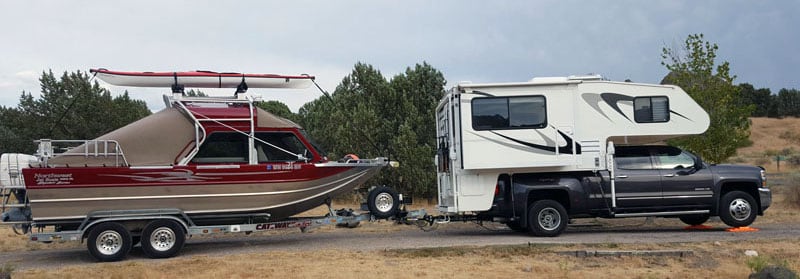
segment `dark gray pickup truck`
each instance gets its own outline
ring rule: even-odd
[[[500,175],[492,210],[481,214],[493,220],[505,220],[510,228],[520,231],[527,231],[537,236],[558,236],[565,228],[571,218],[603,217],[610,218],[656,216],[677,218],[690,225],[702,224],[712,216],[718,216],[726,224],[733,227],[748,226],[771,205],[771,191],[767,188],[765,171],[761,167],[733,165],[715,165],[704,163],[699,157],[677,148],[668,146],[617,146],[614,171],[555,173],[533,173]],[[612,196],[612,179],[615,186]]]

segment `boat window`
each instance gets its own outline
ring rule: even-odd
[[[311,156],[310,152],[308,152],[306,146],[298,139],[296,135],[290,132],[257,132],[256,137],[261,140],[267,142],[273,146],[271,146],[255,140],[255,144],[258,160],[260,162],[274,162],[297,161],[299,160],[296,154]]]
[[[197,154],[191,161],[195,163],[248,163],[248,154],[247,149],[248,143],[246,135],[240,133],[230,132],[219,132],[210,134],[206,140],[204,141]]]
[[[634,99],[634,118],[637,123],[656,123],[669,121],[669,111],[670,113],[668,98],[665,96],[659,96],[657,97],[638,97]]]
[[[504,97],[476,98],[472,100],[472,125],[474,130],[522,129],[535,128],[542,128],[546,126],[546,104],[544,96],[522,96],[518,97]]]

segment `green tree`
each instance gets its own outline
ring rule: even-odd
[[[800,117],[800,91],[793,89],[788,89],[784,88],[779,91],[776,100],[776,107],[778,117],[784,117],[789,116],[796,117]]]
[[[769,88],[765,88],[755,89],[750,83],[739,83],[742,105],[752,105],[755,107],[751,116],[756,117],[777,117],[774,97],[773,97]]]
[[[32,141],[40,138],[65,139],[92,139],[116,129],[150,114],[144,101],[131,99],[127,92],[114,98],[108,90],[99,86],[97,82],[91,83],[89,75],[80,71],[72,73],[65,72],[59,79],[50,71],[43,73],[40,78],[41,94],[39,98],[34,98],[30,92],[23,92],[17,108],[0,108],[0,152],[15,152],[32,153],[36,148]]]
[[[710,127],[706,132],[700,135],[688,136],[672,140],[668,143],[690,150],[713,163],[720,163],[735,154],[737,148],[748,144],[750,123],[748,118],[755,107],[751,105],[743,107],[739,88],[733,84],[735,77],[730,74],[730,64],[726,61],[716,65],[716,53],[718,45],[705,41],[702,34],[692,34],[686,39],[684,47],[680,49],[662,48],[662,63],[670,72],[661,83],[673,84],[681,87],[702,107],[707,111],[710,117]]]
[[[364,157],[387,156],[401,163],[399,168],[388,169],[368,183],[372,185],[387,184],[403,192],[425,197],[432,197],[435,193],[435,167],[432,159],[435,154],[435,127],[434,110],[438,101],[443,95],[446,82],[441,72],[426,63],[418,64],[387,81],[380,71],[367,64],[357,63],[351,73],[343,79],[329,99],[326,96],[305,104],[299,111],[300,122],[309,132],[313,138],[328,149],[328,157],[337,158],[349,153],[354,153]]]

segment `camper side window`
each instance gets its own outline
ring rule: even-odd
[[[219,132],[210,134],[201,147],[196,155],[191,161],[195,163],[246,163],[248,155],[247,148],[248,145],[247,136],[240,133],[228,132]]]
[[[668,98],[664,96],[660,96],[656,97],[638,97],[634,99],[634,118],[637,123],[652,123],[669,122],[669,111],[670,113]]]
[[[474,130],[520,129],[537,128],[542,128],[546,126],[546,104],[544,96],[523,96],[519,97],[483,98],[476,98],[472,100],[472,125]]]

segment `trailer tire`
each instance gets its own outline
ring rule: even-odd
[[[152,221],[147,224],[142,231],[142,236],[141,247],[143,252],[150,258],[168,258],[176,255],[184,245],[186,236],[181,225],[175,221],[166,219]]]
[[[535,236],[552,237],[560,235],[566,228],[569,218],[563,205],[557,201],[551,200],[539,200],[534,202],[529,206],[528,213],[528,225],[530,233]]]
[[[387,219],[396,215],[397,215],[400,201],[398,193],[392,188],[384,186],[380,186],[375,188],[369,192],[367,200],[367,205],[370,213],[378,219]]]
[[[740,191],[732,191],[723,195],[720,201],[719,216],[722,221],[727,225],[733,227],[743,227],[751,225],[756,218],[757,210],[757,204],[754,198],[748,193]]]
[[[120,223],[112,222],[105,222],[96,225],[90,230],[87,239],[87,246],[88,250],[93,257],[99,261],[106,262],[118,261],[124,259],[130,251],[132,246],[132,240],[130,232]]]

